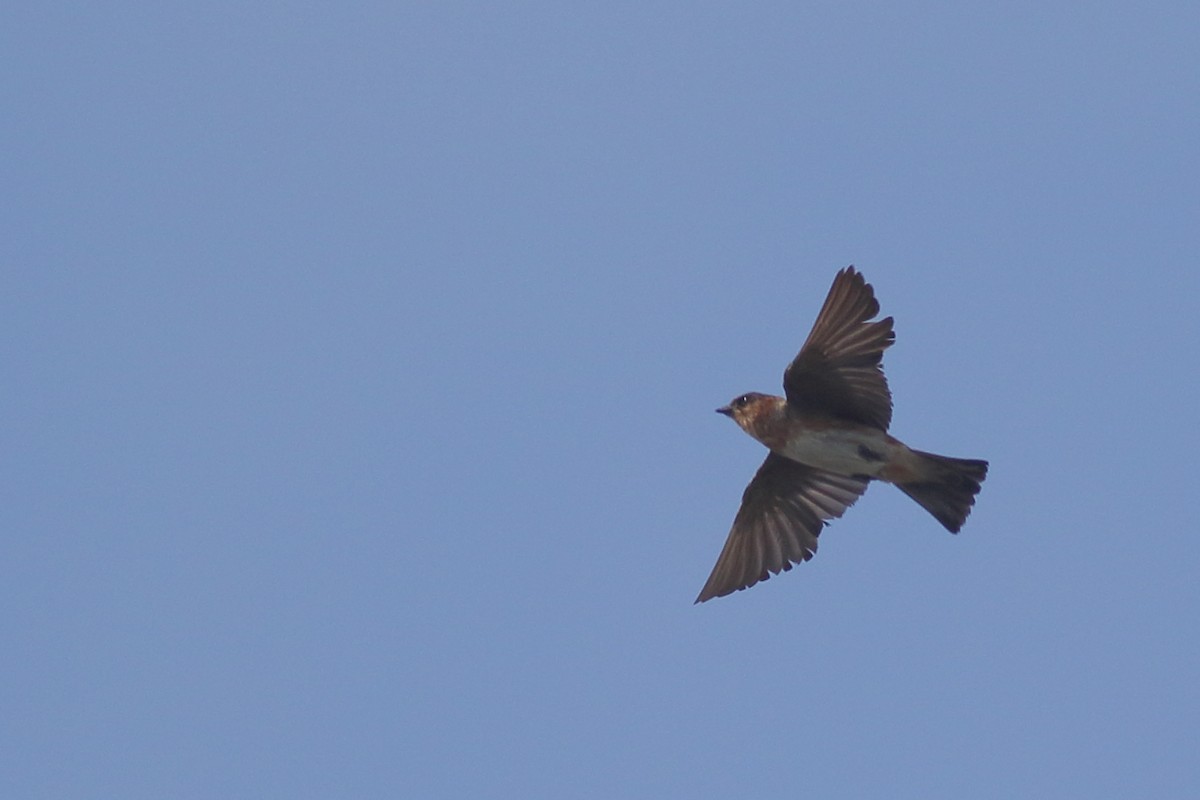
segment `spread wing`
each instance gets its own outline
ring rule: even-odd
[[[817,549],[817,538],[826,520],[840,517],[866,489],[869,479],[834,474],[798,463],[770,452],[744,493],[741,506],[723,549],[707,582],[697,598],[698,603],[751,586],[812,557]]]
[[[802,412],[836,418],[872,426],[886,431],[890,423],[892,410],[891,397],[881,365],[883,351],[894,342],[893,321],[891,316],[874,322],[866,322],[880,311],[872,288],[852,266],[838,272],[823,306],[803,347],[785,372],[783,384],[788,402]]]

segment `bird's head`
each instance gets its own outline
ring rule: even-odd
[[[730,417],[744,430],[755,436],[755,421],[760,418],[771,413],[778,402],[779,398],[755,392],[751,392],[737,397],[727,405],[717,409],[717,412]]]

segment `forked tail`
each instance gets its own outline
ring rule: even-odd
[[[923,475],[921,480],[895,484],[905,493],[933,515],[945,528],[954,533],[958,532],[968,516],[987,473],[988,461],[952,458],[914,450],[913,454],[919,457]]]

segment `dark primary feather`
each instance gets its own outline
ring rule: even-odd
[[[852,265],[837,274],[823,306],[803,347],[784,373],[784,387],[788,402],[803,413],[821,415],[869,425],[886,431],[890,423],[892,407],[891,397],[881,365],[883,351],[894,342],[893,321],[891,316],[874,322],[866,322],[880,311],[872,288]]]
[[[751,586],[812,557],[817,548],[817,539],[826,520],[838,517],[866,490],[867,478],[837,475],[798,463],[770,452],[744,493],[742,504],[723,549],[709,578],[697,599],[697,603]]]

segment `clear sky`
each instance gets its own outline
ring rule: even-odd
[[[1184,797],[1200,785],[1200,531],[1196,512],[1200,346],[1200,8],[1194,3],[517,3],[23,3],[8,9],[0,38],[4,212],[0,221],[1,511],[0,796],[15,798]],[[884,361],[896,402],[893,433],[920,449],[991,460],[991,472],[964,532],[954,537],[896,489],[878,484],[824,533],[816,559],[750,590],[694,607],[763,448],[712,410],[747,390],[777,392],[837,269],[853,263],[868,277],[898,334]]]

